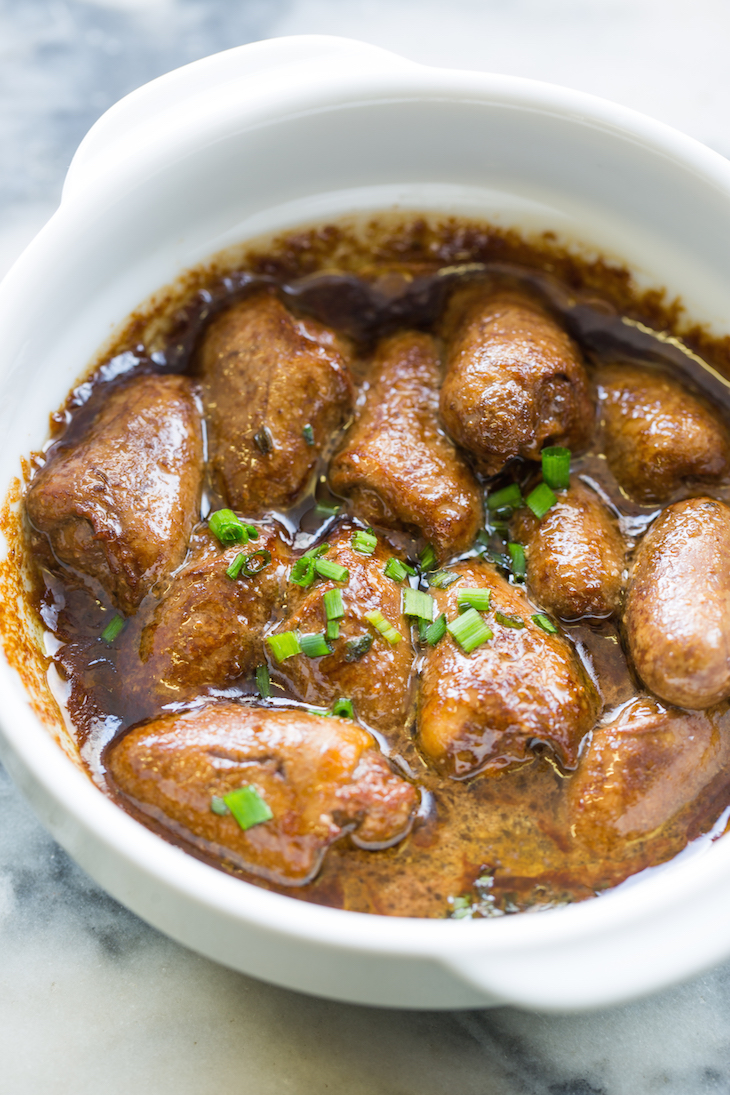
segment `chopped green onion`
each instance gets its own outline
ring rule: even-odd
[[[310,558],[317,558],[328,553],[330,545],[325,542],[309,549],[305,552],[303,557]]]
[[[223,545],[229,545],[235,543],[247,544],[249,537],[249,526],[244,525],[231,509],[222,509],[210,514],[208,521],[208,526],[210,530]]]
[[[244,576],[250,578],[255,577],[259,574],[270,564],[272,559],[270,551],[266,549],[259,549],[245,557],[241,572]],[[256,560],[261,560],[257,564]]]
[[[429,575],[428,580],[429,586],[438,589],[445,589],[462,579],[463,576],[447,570],[441,570]]]
[[[219,816],[226,816],[230,814],[230,811],[223,798],[215,795],[211,797],[210,810],[215,814]]]
[[[352,548],[358,552],[367,555],[372,555],[377,545],[377,537],[369,530],[365,531],[361,530],[357,530],[352,537]]]
[[[373,643],[373,636],[369,633],[357,637],[347,642],[345,650],[345,661],[350,662],[357,661],[370,651]]]
[[[427,629],[425,635],[425,640],[429,645],[434,646],[444,637],[447,627],[445,615],[441,613]]]
[[[352,719],[354,718],[354,712],[352,703],[349,699],[341,697],[333,704],[331,710],[331,716]]]
[[[506,627],[517,629],[521,629],[525,627],[525,624],[521,617],[504,614],[499,611],[495,611],[495,621],[499,624]]]
[[[433,599],[428,593],[408,587],[403,590],[402,606],[402,610],[405,615],[416,617],[429,621],[433,621],[435,603]]]
[[[314,434],[313,427],[309,423],[304,426],[302,431],[302,435],[307,446],[314,446]]]
[[[531,619],[536,625],[549,634],[558,634],[558,629],[550,618],[544,614],[538,614],[531,616]]]
[[[468,654],[493,637],[493,634],[475,608],[470,608],[447,625],[447,630],[461,647]]]
[[[259,533],[255,526],[251,525],[246,525],[245,527],[247,532],[250,539],[255,540],[259,539]]]
[[[327,640],[335,640],[339,638],[340,630],[340,621],[337,619],[331,619],[327,621],[325,634]]]
[[[388,577],[397,582],[402,582],[409,575],[415,574],[415,570],[395,557],[391,557],[386,565],[384,569],[384,574]]]
[[[253,785],[248,785],[224,796],[223,801],[230,811],[241,829],[245,831],[254,826],[273,819],[273,814],[269,806]]]
[[[485,588],[463,587],[457,593],[457,605],[460,612],[463,612],[471,608],[481,611],[487,611],[490,605],[491,591]]]
[[[254,441],[262,454],[267,455],[273,451],[273,438],[271,433],[267,426],[263,426],[254,436]]]
[[[337,587],[326,592],[323,598],[326,617],[327,620],[335,620],[343,617],[345,613],[343,603],[341,590]]]
[[[489,495],[487,499],[487,506],[490,511],[502,509],[504,507],[509,507],[515,509],[519,508],[523,503],[522,494],[518,483],[513,483],[508,486],[501,489]]]
[[[290,574],[290,581],[293,583],[305,588],[312,584],[315,578],[315,563],[313,557],[302,556],[293,564]]]
[[[237,554],[233,561],[226,570],[226,574],[229,579],[234,580],[238,578],[245,563],[247,557],[245,553],[242,552]]]
[[[524,548],[522,544],[514,542],[509,542],[507,546],[511,562],[511,568],[513,575],[517,578],[521,578],[525,576],[526,572],[526,558]]]
[[[526,498],[526,504],[537,518],[541,519],[557,501],[556,496],[547,484],[543,482],[538,485]]]
[[[512,517],[514,512],[513,507],[507,506],[491,511],[492,521],[492,528],[497,529],[507,524]]]
[[[314,510],[315,515],[321,517],[332,517],[338,515],[342,507],[338,504],[317,503]]]
[[[277,662],[282,662],[288,658],[301,653],[301,646],[299,640],[299,634],[295,631],[286,631],[274,635],[268,636],[266,640]]]
[[[432,570],[436,564],[437,560],[434,548],[429,544],[424,548],[419,557],[419,562],[421,570],[426,571]]]
[[[495,565],[504,569],[509,570],[511,569],[511,560],[509,555],[500,553],[492,549],[487,549],[483,554],[485,558],[486,558]]]
[[[566,489],[569,487],[570,473],[571,450],[560,446],[550,446],[543,449],[541,453],[543,481],[554,490]]]
[[[325,656],[333,652],[327,643],[324,634],[314,633],[314,634],[302,634],[299,639],[302,653],[311,658]]]
[[[377,609],[364,613],[365,617],[368,621],[381,635],[389,644],[394,645],[401,641],[401,635],[385,618],[381,612]]]
[[[476,535],[475,542],[483,546],[488,546],[489,540],[489,534],[485,528],[480,528]]]
[[[429,620],[422,618],[414,618],[413,622],[417,625],[418,631],[418,637],[420,642],[425,642],[426,633],[430,624]]]
[[[345,582],[349,580],[349,570],[343,566],[327,559],[317,558],[315,561],[315,568],[318,574],[324,578],[336,581]]]
[[[256,668],[255,675],[256,683],[259,693],[262,698],[267,699],[271,697],[271,687],[269,671],[266,664],[261,664]]]
[[[110,644],[116,639],[123,629],[125,625],[125,621],[123,617],[117,613],[109,622],[101,633],[101,638],[105,643]]]

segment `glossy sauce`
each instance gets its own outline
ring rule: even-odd
[[[297,889],[268,886],[309,901],[366,912],[416,916],[493,916],[583,899],[622,879],[601,875],[600,863],[586,870],[585,853],[572,839],[566,813],[566,778],[546,750],[519,768],[471,781],[447,780],[432,772],[412,740],[419,686],[413,681],[410,718],[400,731],[377,738],[394,765],[421,787],[421,806],[411,837],[387,851],[360,851],[346,838],[331,848],[316,881]],[[536,253],[534,265],[494,260],[446,265],[432,262],[371,263],[365,276],[329,269],[292,278],[261,257],[255,272],[234,273],[213,280],[190,301],[163,344],[151,351],[125,349],[73,391],[64,409],[55,416],[50,448],[70,443],[81,434],[110,390],[134,370],[195,374],[197,341],[211,316],[262,283],[277,283],[289,307],[333,327],[353,340],[358,351],[354,371],[357,383],[367,382],[365,359],[377,338],[403,327],[432,331],[447,291],[458,281],[488,275],[498,286],[528,286],[552,307],[593,365],[618,359],[666,369],[728,410],[730,384],[676,338],[656,333],[642,321],[619,314],[609,298],[592,288],[573,288],[549,272]],[[101,594],[97,599],[70,573],[63,581],[44,567],[36,604],[44,624],[54,693],[71,718],[84,762],[96,784],[106,789],[103,749],[123,730],[159,713],[155,699],[135,688],[117,669],[123,658],[129,665],[157,600],[150,594],[113,644],[104,643],[99,635],[116,612]],[[638,691],[615,621],[590,621],[564,627],[602,696],[604,714],[629,700]],[[291,512],[272,514],[295,549],[305,549],[333,528],[340,517],[324,514],[322,505],[338,504],[346,517],[349,505],[331,495],[325,471],[341,434],[333,438],[314,475],[308,494]],[[627,537],[639,537],[659,509],[630,502],[619,489],[601,452],[590,449],[572,462],[572,473],[594,487],[615,512]],[[680,825],[655,837],[644,858],[639,847],[633,871],[677,855],[687,841],[687,828]],[[240,679],[224,689],[208,689],[192,704],[167,707],[178,711],[216,697],[260,702],[252,679]],[[710,802],[691,824],[689,838],[710,827],[727,804]],[[273,706],[293,704],[285,673],[272,666]],[[513,461],[507,471],[489,483],[492,490],[515,477],[529,483],[535,466]],[[414,558],[424,544],[403,534],[383,534]],[[208,484],[200,519],[225,503]],[[502,536],[493,531],[487,547],[497,554],[505,552]],[[32,534],[40,565],[48,548],[43,536]],[[702,490],[730,502],[729,486]],[[228,863],[222,868],[249,877]]]

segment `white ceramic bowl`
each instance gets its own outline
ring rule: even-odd
[[[141,88],[110,110],[86,136],[70,167],[60,208],[0,285],[0,485],[19,473],[19,460],[45,438],[48,419],[101,343],[135,306],[186,269],[226,246],[273,230],[355,211],[401,208],[470,214],[526,230],[549,229],[630,265],[641,281],[682,295],[690,314],[720,332],[730,331],[730,163],[690,139],[640,115],[575,92],[509,77],[426,68],[357,42],[303,36],[254,44],[200,61]],[[157,837],[107,800],[64,753],[32,710],[16,674],[2,662],[1,757],[49,830],[92,876],[113,895],[172,937],[229,966],[286,986],[354,1002],[423,1008],[480,1006],[504,1001],[538,1009],[574,1009],[621,1001],[688,976],[730,954],[730,839],[725,838],[598,899],[545,913],[471,922],[382,918],[319,907],[260,890],[203,864]]]

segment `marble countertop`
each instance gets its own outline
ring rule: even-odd
[[[107,897],[47,835],[0,768],[0,1095],[209,1095],[240,1090],[248,1095],[604,1095],[697,1095],[730,1092],[730,962],[684,985],[629,1006],[578,1016],[536,1016],[508,1008],[471,1012],[398,1013],[307,998],[231,972],[169,941]],[[152,77],[202,55],[259,38],[294,33],[330,33],[362,38],[424,62],[508,72],[581,88],[654,115],[730,156],[730,66],[727,62],[730,7],[718,0],[556,0],[320,0],[0,0],[0,275],[51,213],[74,147],[97,116],[119,97]]]

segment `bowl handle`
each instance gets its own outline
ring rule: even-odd
[[[257,77],[270,76],[273,70],[281,69],[283,81],[287,69],[298,67],[305,80],[307,70],[321,75],[325,70],[365,71],[400,70],[416,65],[393,53],[357,40],[323,35],[298,35],[255,42],[212,55],[172,71],[140,87],[123,98],[103,114],[84,137],[70,164],[63,187],[63,199],[75,191],[119,141],[126,141],[137,127],[146,126],[154,118],[172,110],[179,111],[181,104],[226,84],[251,82],[251,95],[256,95],[255,82]]]

